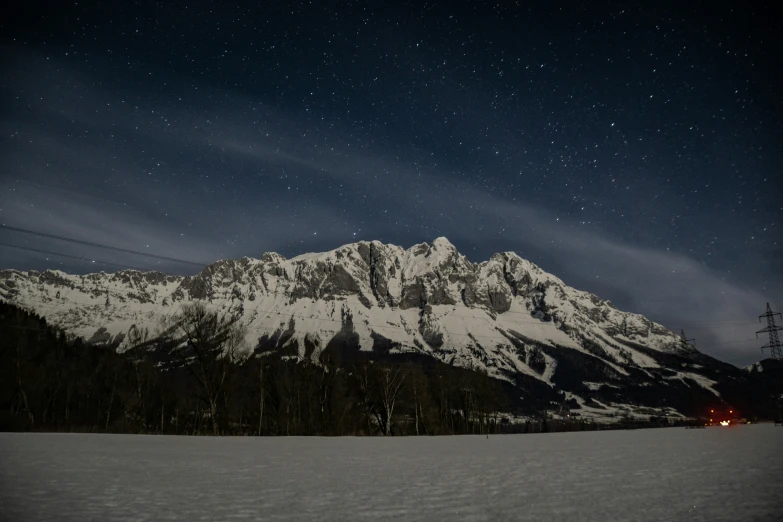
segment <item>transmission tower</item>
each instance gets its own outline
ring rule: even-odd
[[[686,351],[691,351],[695,350],[695,339],[688,339],[683,329],[681,332],[680,342],[681,344],[681,348]]]
[[[769,303],[767,303],[766,312],[759,316],[759,322],[763,318],[767,318],[767,327],[761,330],[756,333],[757,337],[762,333],[768,333],[769,337],[769,342],[765,345],[761,347],[763,353],[765,349],[769,349],[771,358],[778,360],[783,360],[783,349],[779,340],[778,331],[783,330],[783,327],[776,326],[775,321],[775,316],[781,316],[781,314],[773,312],[770,307]]]

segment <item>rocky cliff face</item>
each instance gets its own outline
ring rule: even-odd
[[[718,362],[682,346],[677,335],[640,315],[619,311],[609,302],[571,287],[513,252],[498,253],[485,263],[471,263],[444,237],[427,244],[419,244],[407,249],[374,241],[349,244],[328,252],[307,254],[288,259],[271,252],[260,257],[218,261],[191,278],[152,272],[123,271],[111,274],[71,275],[55,271],[0,271],[0,298],[36,312],[69,332],[97,342],[122,342],[131,327],[145,326],[154,331],[159,320],[176,313],[183,304],[198,300],[238,317],[248,326],[247,348],[281,349],[297,357],[317,359],[323,350],[349,334],[362,352],[421,353],[451,364],[475,368],[516,383],[531,379],[562,390],[579,404],[611,409],[610,405],[595,401],[599,395],[608,403],[639,402],[631,388],[641,396],[664,385],[665,390],[693,388],[701,393],[718,394],[714,386]]]

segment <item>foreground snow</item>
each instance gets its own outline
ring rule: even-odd
[[[226,520],[230,518],[274,520],[618,520],[777,520],[783,506],[777,486],[783,478],[783,464],[778,455],[783,429],[767,425],[697,430],[673,429],[483,437],[381,438],[227,438],[60,434],[0,434],[0,510],[8,520]]]

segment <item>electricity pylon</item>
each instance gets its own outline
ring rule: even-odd
[[[769,342],[765,345],[761,347],[762,353],[765,349],[769,349],[771,358],[778,360],[783,360],[783,349],[781,346],[778,334],[778,331],[783,330],[783,327],[776,326],[775,321],[775,316],[781,316],[781,314],[772,311],[769,303],[767,303],[766,312],[759,316],[759,322],[763,318],[767,318],[767,327],[757,332],[756,331],[757,339],[760,333],[768,333],[769,338]]]
[[[685,334],[684,329],[681,332],[680,341],[681,345],[681,349],[685,351],[695,351],[695,339],[688,339]]]

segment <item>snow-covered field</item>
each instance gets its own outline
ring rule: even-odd
[[[674,429],[479,437],[361,438],[227,438],[61,434],[0,434],[0,516],[5,520],[244,520],[535,520],[599,521],[722,520],[781,520],[783,505],[779,484],[783,483],[783,429],[770,424],[698,430]]]

